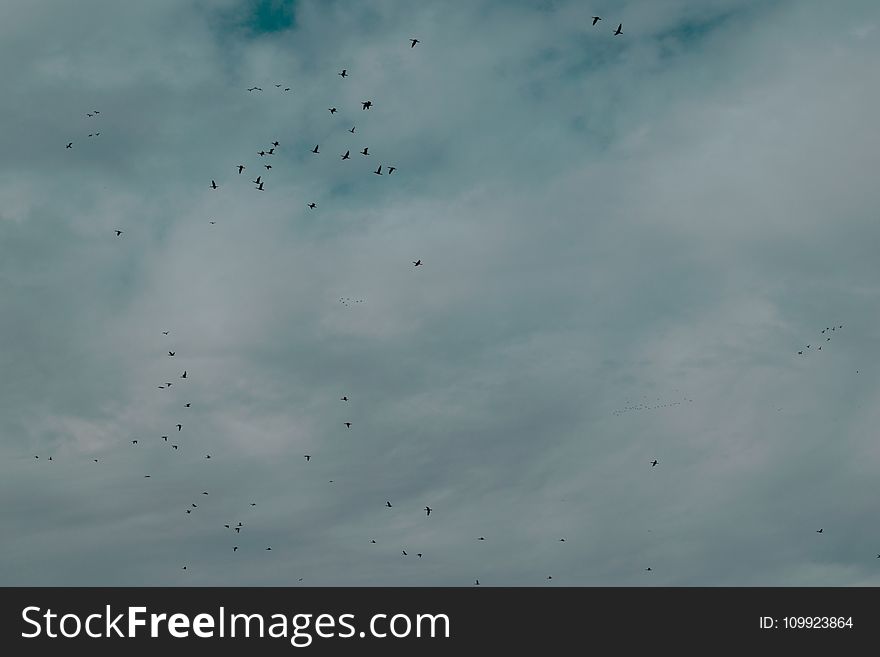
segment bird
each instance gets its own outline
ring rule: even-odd
[[[259,185],[261,181],[261,176],[258,176],[257,180],[251,181],[255,184]]]
[[[362,110],[366,110],[371,108],[372,106],[372,101],[362,101]]]
[[[161,436],[166,443],[168,440],[168,436]]]
[[[183,566],[182,568],[183,570],[187,570],[187,566]]]
[[[312,202],[311,201],[308,205],[309,208],[311,209],[315,209],[316,207],[316,203]]]
[[[279,84],[275,84],[276,88],[279,88],[283,85]]]
[[[430,516],[432,509],[428,506],[425,507],[426,512],[426,516]]]
[[[422,557],[422,553],[417,553],[417,557],[420,558]]]
[[[169,350],[168,355],[172,357],[176,355],[174,354],[177,352],[170,351]]]
[[[261,150],[261,151],[257,153],[262,157],[263,156],[265,156],[266,152]]]
[[[356,127],[357,126],[353,126],[349,131],[350,133],[354,134]]]
[[[396,167],[391,166],[389,167],[388,168],[388,174],[391,175],[396,168]]]
[[[548,575],[546,579],[551,580],[552,578],[552,576]]]
[[[136,439],[131,441],[134,445],[138,444],[138,439],[137,441]]]
[[[337,109],[334,107],[330,108],[329,109],[330,113],[333,114],[337,112]]]
[[[312,151],[312,153],[316,153],[315,154],[319,153],[319,146],[317,143],[315,147]]]
[[[566,539],[565,538],[561,538],[560,537],[559,542],[565,542]]]
[[[375,174],[379,175],[383,175],[381,171],[381,166],[380,164],[376,171],[372,172]]]
[[[480,585],[480,583],[478,579],[475,579],[475,585],[478,586]]]
[[[347,76],[347,69],[342,69],[342,71],[338,73],[338,75],[344,78]]]
[[[417,261],[413,261],[413,265],[416,267],[421,266],[422,264],[421,260],[419,258]]]
[[[593,16],[592,19],[592,25],[595,26],[601,19],[602,21],[601,17],[595,16]]]
[[[802,355],[803,353],[803,351],[798,351],[798,355]],[[820,348],[821,350],[821,347]]]
[[[341,159],[344,160],[350,159],[350,150],[347,150],[345,154],[341,156]]]
[[[144,475],[144,478],[149,478],[152,476],[148,475]]]
[[[254,502],[250,503],[250,506],[254,507],[255,505],[256,507],[256,503],[252,503]]]
[[[339,399],[343,401],[348,401],[348,397],[346,396],[344,396]]]
[[[266,549],[267,551],[271,551],[272,549],[271,547],[267,547]]]
[[[191,506],[194,508],[198,508],[196,504],[195,503],[191,503]]]
[[[178,431],[181,431],[182,427],[182,424],[177,424]]]
[[[816,530],[816,533],[823,533],[824,529],[822,528],[818,529],[820,530]]]
[[[651,461],[652,468],[653,467],[654,467],[660,462],[656,459],[655,459]]]
[[[391,505],[390,501],[386,501],[386,507],[388,508],[392,508],[392,503]]]
[[[116,236],[119,237],[124,232],[122,231],[117,229],[116,231],[115,229]]]
[[[213,180],[211,185],[212,189],[216,189],[219,187],[215,184],[217,183]]]
[[[485,538],[481,536],[476,540],[481,541],[485,541]]]
[[[407,552],[404,550],[402,550],[402,554],[403,556],[407,556]]]
[[[281,144],[277,141],[273,141],[272,143],[273,147],[277,147]]]
[[[241,174],[242,172],[246,167],[243,165],[238,165],[238,173]]]
[[[614,33],[614,35],[618,35],[622,34],[622,23],[620,23],[617,29]]]
[[[162,334],[164,335],[168,335],[169,333],[169,331],[163,331]]]
[[[645,568],[646,571],[652,571],[652,568],[650,567]]]
[[[368,147],[365,147],[361,153],[363,155],[367,156],[369,155],[368,151]]]
[[[264,191],[264,186],[263,188],[264,183],[262,182],[255,188],[259,191]]]
[[[240,533],[240,531],[241,527],[236,527],[233,529],[237,532],[235,533]]]
[[[207,491],[203,491],[202,495],[203,494],[204,495],[208,495],[209,493]]]
[[[267,164],[263,166],[268,170],[270,170],[272,167],[272,165]]]
[[[308,461],[306,462],[310,462],[311,455],[304,455],[304,458]]]
[[[210,453],[209,455],[208,453],[205,457],[206,459],[210,459],[211,457]]]
[[[375,544],[377,542],[373,539],[370,540],[371,544]]]
[[[187,514],[191,514],[191,510],[189,509],[187,509],[186,512]]]
[[[69,142],[66,146],[65,148],[69,149],[72,148],[72,142]]]
[[[94,459],[92,460],[96,463],[98,463],[98,459]]]
[[[191,407],[191,403],[186,403],[185,406],[185,408],[189,408]]]
[[[419,39],[418,39],[413,38],[409,39],[411,43],[411,48],[414,48],[417,43],[420,43]]]
[[[233,552],[236,552],[238,550],[238,546],[234,546],[233,548]]]
[[[187,378],[187,371],[184,371],[180,378],[185,379]]]
[[[344,422],[344,425],[348,428],[350,428],[352,423],[350,422]]]
[[[172,448],[175,450],[178,450],[179,448],[179,446],[175,444],[172,444]]]

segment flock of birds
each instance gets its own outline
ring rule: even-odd
[[[659,397],[653,404],[645,400],[638,402],[627,402],[626,406],[614,411],[614,415],[638,411],[652,410],[677,406],[692,399],[685,398],[674,401],[662,401]],[[832,334],[843,329],[843,325],[824,327],[815,345],[811,342],[796,353],[801,356],[822,350],[822,344],[832,341]],[[175,430],[159,436],[159,440],[171,450],[177,453],[181,448],[181,441],[169,438],[173,434],[183,436],[183,422],[178,422],[172,425]],[[261,166],[264,170],[251,181],[256,191],[266,191],[267,178],[274,167],[269,161],[263,161]],[[227,522],[222,527],[234,537],[238,537],[245,528],[245,524],[240,520]],[[277,139],[255,153],[261,158],[272,158],[281,144]],[[396,166],[380,163],[372,173],[376,175],[391,175],[398,170]],[[353,299],[349,297],[340,297],[339,302],[347,307],[364,302],[364,299]],[[192,500],[184,510],[186,515],[192,515],[200,506]],[[161,390],[169,390],[175,385],[175,381],[163,381],[156,386]],[[361,104],[361,112],[373,109],[373,100],[363,100]],[[368,145],[359,150],[354,150],[363,158],[372,157]],[[338,154],[342,161],[352,160],[352,148]],[[275,83],[274,87],[282,93],[291,93],[291,88],[281,83]],[[177,384],[188,380],[188,370],[184,369],[177,377]],[[343,79],[350,78],[348,68],[342,68],[336,75]],[[233,167],[241,176],[247,168],[243,163]],[[99,110],[93,110],[85,115],[92,120],[101,114]],[[242,549],[236,540],[229,548],[236,554]],[[178,352],[174,349],[167,349],[167,358],[176,358]],[[256,85],[246,88],[251,93],[263,91],[262,87]],[[222,187],[212,178],[209,189],[218,190]],[[433,508],[426,505],[423,510],[426,518],[431,516]],[[411,37],[409,47],[414,49],[421,40]],[[322,154],[319,143],[310,152],[316,156]],[[621,22],[613,32],[616,37],[623,34]],[[310,211],[319,207],[314,200],[306,204]],[[599,16],[592,16],[592,23],[594,27],[603,19]],[[338,114],[339,108],[332,106],[327,109],[331,115]],[[353,423],[347,419],[343,424],[347,430],[352,430]],[[412,260],[413,267],[424,266],[421,259]],[[648,462],[653,469],[661,460],[654,458]],[[99,130],[88,134],[89,139],[101,136]],[[312,454],[304,454],[305,463],[312,463]],[[184,402],[180,408],[187,409],[192,408],[192,402]],[[394,506],[390,500],[385,500],[385,507],[390,509]],[[136,448],[141,442],[133,438],[131,445]],[[352,125],[348,132],[355,135],[357,126]],[[121,237],[124,231],[116,228],[115,235]],[[485,536],[478,536],[475,541],[481,542],[486,541]],[[200,497],[209,497],[209,491],[203,490]],[[67,142],[65,149],[73,149],[73,142]],[[346,402],[351,400],[344,394],[339,401]],[[204,453],[204,460],[212,459],[211,453]],[[403,548],[400,556],[409,556],[407,549]],[[263,551],[272,551],[272,545],[266,545]],[[423,552],[416,552],[415,557],[423,558]],[[645,572],[653,572],[652,567],[645,567]],[[479,586],[481,581],[475,578],[474,585]],[[370,538],[370,544],[377,544],[376,539]],[[164,336],[168,336],[171,331],[162,331]],[[250,507],[255,507],[257,502],[249,502]],[[182,565],[181,570],[188,570],[188,565]],[[547,575],[546,580],[553,580],[552,575]],[[821,534],[824,530],[820,528],[815,532]],[[213,225],[217,223],[213,219],[208,222]],[[567,542],[563,536],[558,542]],[[47,461],[53,461],[53,457],[49,456]],[[148,473],[143,478],[152,478]],[[100,463],[96,457],[93,462]]]

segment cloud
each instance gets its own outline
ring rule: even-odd
[[[8,90],[0,102],[5,125],[0,193],[0,401],[0,490],[7,555],[0,573],[3,584],[192,585],[415,585],[544,585],[549,574],[556,585],[876,585],[877,536],[871,527],[878,377],[866,357],[880,346],[877,274],[877,91],[867,81],[877,50],[869,2],[829,15],[818,3],[630,2],[591,8],[575,2],[372,3],[252,3],[7,3],[0,11],[0,55]]]

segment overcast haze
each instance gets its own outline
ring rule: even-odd
[[[0,583],[7,585],[382,585],[486,586],[661,585],[879,586],[880,355],[880,157],[879,8],[870,0],[841,3],[730,0],[369,2],[11,0],[0,5],[0,343]]]

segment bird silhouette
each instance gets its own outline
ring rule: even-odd
[[[390,501],[386,501],[386,507],[388,508],[392,508],[392,503],[391,505]]]
[[[122,231],[117,229],[116,231],[115,229],[116,236],[119,237],[124,232]]]
[[[372,172],[375,174],[379,175],[383,175],[381,171],[382,166],[380,164],[376,171]]]
[[[233,548],[233,552],[236,552],[238,550],[238,546],[234,546]]]
[[[650,567],[645,568],[646,571],[652,571],[652,568]]]
[[[267,164],[263,166],[268,170],[270,170],[272,167],[272,165]]]
[[[169,333],[169,331],[162,331],[163,336],[164,335],[168,335]]]
[[[309,455],[304,455],[304,458],[308,461],[306,462],[310,462],[311,456]]]
[[[264,183],[262,182],[260,182],[256,188],[256,190],[260,191],[264,191]]]
[[[372,106],[372,101],[362,101],[362,110],[366,110],[371,108]]]
[[[422,266],[422,263],[420,259],[416,261],[413,261],[413,265],[417,267],[420,266]]]
[[[246,167],[243,165],[238,165],[238,173],[241,174],[242,172]]]
[[[72,142],[69,142],[66,146],[65,148],[69,149],[72,148]]]
[[[261,176],[258,176],[257,180],[251,181],[255,184],[259,185],[261,182]]]
[[[133,445],[134,445],[138,444],[138,440],[133,440],[131,441]]]
[[[356,126],[354,126],[348,131],[353,134],[355,133]]]
[[[417,557],[420,558],[422,557],[422,553],[417,553]]]
[[[348,428],[350,428],[352,424],[351,422],[344,422],[344,425]]]
[[[426,516],[430,516],[432,509],[428,506],[425,507],[426,512]]]
[[[342,155],[341,159],[344,160],[350,159],[350,151],[348,150]]]
[[[191,403],[185,403],[185,408],[189,408],[191,407]]]
[[[187,371],[184,371],[180,378],[185,379],[187,378]]]
[[[480,584],[480,583],[479,579],[475,579],[475,586],[479,586]]]
[[[273,141],[272,144],[273,147],[277,147],[281,144],[277,141]]]
[[[181,431],[182,427],[182,424],[177,424],[178,431]]]
[[[407,556],[407,552],[404,550],[402,550],[402,554],[403,556]]]
[[[213,189],[217,189],[218,187],[215,182],[216,181],[212,180],[211,187]]]
[[[315,148],[311,152],[316,154],[319,153],[319,145],[316,144]]]
[[[485,541],[485,538],[481,536],[476,540],[481,541]]]
[[[168,355],[173,357],[173,355],[174,357],[176,352],[170,351],[169,350]]]
[[[823,533],[824,529],[822,528],[818,529],[820,530],[816,530],[816,533]]]
[[[614,35],[618,35],[622,34],[622,23],[620,23],[617,29],[614,33]]]
[[[602,21],[601,17],[595,16],[593,16],[592,19],[592,25],[595,26],[601,19]]]
[[[417,43],[421,43],[419,39],[412,38],[410,39],[409,39],[411,43],[411,48],[414,48]]]
[[[343,397],[339,399],[343,401],[348,401],[348,397],[347,396],[343,396]]]
[[[338,73],[338,75],[344,78],[347,76],[347,71],[346,69],[342,69],[342,71]]]
[[[262,150],[258,152],[258,155],[262,156],[261,157],[265,156],[266,152]]]
[[[335,114],[337,111],[338,110],[334,107],[330,108],[329,109],[329,110],[331,114]]]
[[[388,174],[391,175],[396,169],[396,167],[391,166],[389,167],[388,168]]]
[[[651,461],[652,468],[653,467],[654,467],[660,462],[656,459],[655,459]]]
[[[371,544],[375,544],[377,542],[373,539],[370,540]]]
[[[308,205],[309,208],[311,209],[315,209],[316,207],[316,203],[312,202],[311,201]]]
[[[368,147],[365,147],[361,153],[362,155],[367,156],[369,155],[368,151]]]

